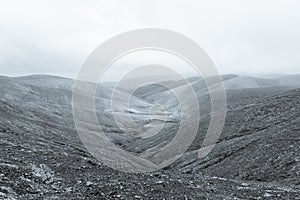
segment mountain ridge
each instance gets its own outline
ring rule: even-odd
[[[72,114],[72,95],[74,80],[47,76],[14,78],[0,77],[1,86],[0,109],[0,128],[2,151],[0,155],[0,174],[1,180],[0,197],[15,199],[19,197],[29,199],[44,198],[49,199],[57,197],[82,199],[104,197],[112,199],[119,197],[130,198],[133,194],[144,198],[164,196],[170,197],[186,195],[186,197],[202,199],[237,198],[244,199],[249,197],[256,198],[282,199],[287,198],[299,198],[300,194],[300,144],[299,129],[300,119],[300,104],[299,100],[300,92],[297,81],[291,81],[286,85],[279,82],[265,82],[269,84],[267,88],[260,84],[258,88],[240,87],[231,87],[239,81],[244,81],[243,76],[225,75],[225,82],[232,81],[226,89],[227,101],[227,116],[223,132],[216,146],[210,154],[203,159],[197,159],[197,153],[206,131],[210,118],[210,103],[208,94],[202,80],[191,78],[191,83],[197,94],[201,113],[198,133],[193,143],[185,154],[171,165],[159,171],[143,174],[129,174],[113,170],[93,158],[83,145],[75,129]],[[101,85],[96,95],[96,105],[99,121],[107,135],[115,144],[127,150],[138,153],[146,151],[154,151],[164,146],[173,138],[178,126],[178,121],[158,121],[165,125],[161,132],[151,138],[144,138],[128,136],[117,127],[108,108],[113,87]],[[128,126],[136,131],[150,131],[152,127],[147,127],[151,120],[146,115],[140,116],[157,103],[162,103],[171,113],[175,112],[178,105],[168,91],[156,92],[162,90],[152,85],[153,90],[149,91],[146,85],[132,101],[137,112],[131,109],[120,108],[119,113],[132,116],[145,129],[136,129]],[[250,81],[261,83],[261,79],[254,78]]]

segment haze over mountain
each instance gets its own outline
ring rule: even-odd
[[[0,198],[7,199],[71,199],[119,198],[124,199],[133,198],[138,199],[166,197],[171,198],[179,197],[193,199],[263,199],[296,199],[300,197],[300,75],[284,75],[271,78],[260,78],[230,74],[222,76],[226,90],[227,102],[227,113],[224,129],[214,149],[206,158],[198,159],[197,154],[206,133],[210,119],[210,97],[204,80],[194,77],[187,79],[197,95],[201,115],[198,133],[192,144],[182,157],[172,164],[159,171],[143,174],[133,174],[116,171],[99,162],[85,149],[76,131],[72,114],[72,96],[74,80],[65,78],[45,75],[34,75],[22,77],[0,77],[1,88],[0,105],[0,129],[2,150],[0,154]],[[110,105],[113,92],[117,92],[119,97],[126,96],[126,89],[114,90],[113,84],[102,84],[97,88],[95,105],[99,122],[108,137],[117,145],[129,151],[136,153],[150,152],[161,148],[168,144],[176,134],[180,119],[180,107],[174,94],[166,88],[156,84],[146,85],[136,90],[130,100],[129,108],[120,102],[114,111]],[[113,120],[112,111],[119,116],[130,116],[139,126],[132,127],[122,123],[123,128],[130,130],[134,135],[126,135]],[[186,83],[181,80],[163,82],[173,89],[179,88],[184,95]],[[159,125],[164,125],[158,134],[146,138],[141,136],[152,132]],[[151,118],[149,111],[156,105],[162,105],[162,109]],[[151,124],[155,120],[155,125]]]

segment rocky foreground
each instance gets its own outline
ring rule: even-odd
[[[224,130],[214,150],[204,159],[196,159],[196,150],[200,148],[201,141],[209,120],[209,105],[201,103],[201,111],[208,114],[201,119],[199,132],[194,142],[185,155],[170,166],[159,171],[145,174],[134,174],[120,172],[109,168],[92,157],[82,144],[74,127],[71,108],[72,86],[74,81],[58,77],[44,76],[30,76],[17,78],[0,77],[1,88],[0,107],[0,199],[164,199],[300,199],[300,90],[295,82],[284,85],[281,80],[273,81],[246,78],[250,87],[235,88],[236,82],[240,81],[241,77],[232,76],[226,77],[225,85],[227,88],[228,106],[227,116]],[[121,146],[130,150],[140,152],[145,151],[145,146],[150,142],[139,138],[131,140],[125,136],[119,137],[120,133],[107,121],[102,122],[106,125],[108,134],[114,134],[110,137]],[[139,103],[147,106],[153,98],[159,101],[166,98],[167,92],[160,89],[159,97],[154,93],[142,93],[137,96]],[[170,123],[170,129],[165,130],[152,141],[150,148],[154,148],[162,145],[162,141],[167,141],[172,138],[174,121]],[[197,88],[199,99],[206,100],[207,96],[204,88]],[[99,103],[105,107],[107,100],[103,97]]]

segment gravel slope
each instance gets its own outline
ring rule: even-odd
[[[209,120],[209,97],[205,92],[205,86],[197,82],[202,80],[190,79],[200,100],[201,111],[205,114],[201,119],[199,132],[193,144],[183,157],[170,166],[160,171],[146,174],[128,174],[113,170],[100,163],[89,154],[82,144],[74,127],[71,109],[71,101],[73,80],[43,75],[25,77],[12,78],[6,77],[0,77],[1,88],[0,107],[0,142],[1,146],[0,161],[0,199],[159,199],[163,197],[170,199],[300,199],[300,134],[300,112],[300,92],[296,78],[287,84],[282,78],[265,82],[263,86],[252,88],[247,85],[243,87],[227,87],[228,109],[225,128],[213,152],[203,160],[196,159],[196,150],[199,148]],[[132,151],[142,152],[149,148],[158,148],[165,145],[173,137],[178,125],[176,119],[169,121],[164,129],[155,137],[148,139],[135,138],[124,135],[113,123],[107,107],[112,88],[103,86],[99,91],[97,98],[98,111],[101,115],[101,122],[106,128],[107,135],[116,143]],[[137,105],[136,109],[145,112],[152,104],[151,99],[160,102],[171,104],[167,101],[163,101],[169,94],[161,88],[146,86],[153,89],[151,94],[147,88],[141,89],[133,101]],[[223,80],[236,84],[244,79],[235,75],[226,75]],[[174,88],[182,86],[181,81],[170,83]],[[259,79],[247,77],[248,81],[252,83]],[[141,118],[141,124],[150,123],[147,119]],[[138,113],[129,112],[139,120]],[[172,100],[173,105],[177,103]]]

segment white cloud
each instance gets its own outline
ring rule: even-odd
[[[204,48],[216,64],[221,73],[300,73],[300,58],[298,54],[300,50],[300,15],[298,11],[300,4],[295,0],[270,0],[262,1],[256,0],[248,1],[232,0],[224,1],[170,0],[160,1],[156,0],[148,1],[132,0],[118,1],[22,1],[11,0],[13,1],[0,1],[0,74],[15,75],[38,73],[49,73],[74,77],[83,61],[94,48],[110,37],[121,32],[137,28],[152,27],[169,29],[183,33],[197,42]]]

